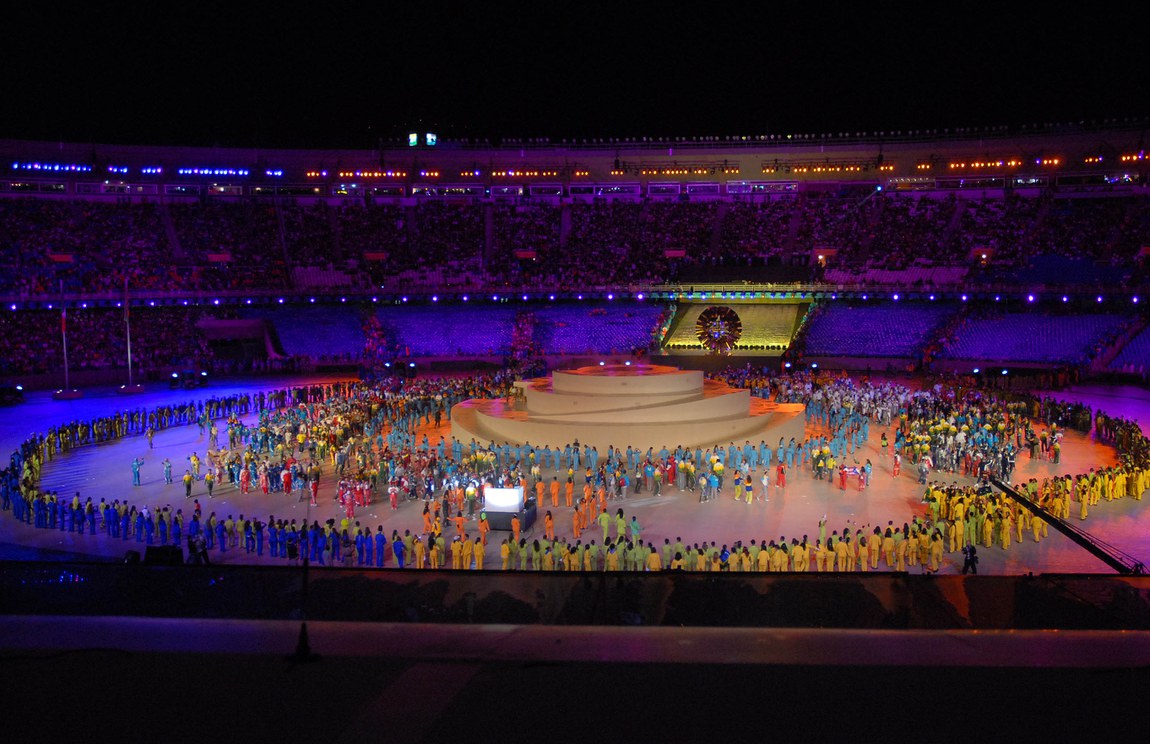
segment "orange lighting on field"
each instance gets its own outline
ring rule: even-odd
[[[406,178],[408,173],[401,171],[386,170],[388,171],[342,171],[337,175],[341,178]]]
[[[491,175],[494,177],[501,177],[505,178],[514,177],[554,177],[558,176],[558,172],[554,170],[521,170],[512,169],[501,171],[493,171]]]

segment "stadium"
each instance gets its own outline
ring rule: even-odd
[[[1143,116],[1101,118],[1125,72],[1093,74],[1093,51],[1072,64],[1037,42],[1048,22],[953,18],[967,38],[918,40],[895,2],[788,24],[789,10],[752,18],[739,8],[708,9],[708,23],[583,9],[563,24],[469,8],[380,8],[328,38],[327,21],[292,28],[288,13],[240,21],[229,34],[201,8],[166,8],[163,33],[88,12],[58,23],[84,32],[11,38],[13,117],[0,128],[0,440],[10,457],[0,479],[0,655],[20,701],[7,730],[32,742],[82,734],[143,741],[203,739],[220,722],[244,738],[538,739],[611,733],[642,741],[924,731],[942,739],[1105,735],[1134,721],[1122,691],[1139,688],[1147,667],[1150,439],[1146,439],[1150,222]],[[1104,49],[1125,59],[1126,18]],[[1068,116],[1045,117],[1053,85]],[[947,90],[945,66],[968,79]]]
[[[76,468],[95,481],[84,495],[108,499],[121,490],[103,471],[127,472],[108,458],[61,443],[70,418],[52,405],[120,419],[120,412],[159,410],[194,398],[226,402],[242,390],[343,383],[349,379],[401,390],[422,380],[504,374],[536,380],[566,369],[662,365],[703,372],[708,378],[754,380],[758,396],[779,399],[771,378],[831,386],[844,375],[930,389],[935,384],[1019,402],[1041,410],[1039,427],[1063,425],[1068,463],[1082,471],[1114,440],[1107,441],[1082,404],[1049,405],[1053,396],[1073,383],[1139,386],[1148,356],[1142,258],[1150,240],[1141,122],[1032,131],[855,133],[720,141],[511,142],[498,144],[438,140],[426,132],[377,152],[205,151],[148,147],[71,148],[50,143],[1,142],[7,173],[2,180],[4,379],[41,403],[12,400],[18,428],[7,427],[17,449],[29,424],[20,406],[47,424],[62,460],[85,458],[76,466],[45,470],[43,487],[68,494],[80,483]],[[529,624],[586,622],[589,626],[659,622],[760,627],[1046,628],[1051,622],[1108,629],[1114,622],[1145,628],[1142,605],[1115,617],[1115,592],[1143,591],[1144,524],[1148,518],[1128,498],[1118,518],[1081,531],[1067,520],[1060,548],[1005,563],[983,549],[983,573],[1002,574],[960,618],[932,619],[922,599],[904,600],[863,621],[858,606],[826,611],[753,611],[711,588],[710,613],[632,597],[634,586],[612,590],[611,609],[593,609],[569,580],[546,591],[567,597],[564,612],[528,610]],[[37,561],[57,554],[63,569],[8,564],[8,592],[48,616],[76,599],[39,585],[35,595],[15,591],[12,578],[46,573],[101,586],[115,580],[110,561],[140,561],[156,572],[191,559],[183,547],[26,528],[5,514],[6,540]],[[412,596],[392,608],[331,601],[329,620],[409,617],[452,623],[460,606]],[[489,598],[471,615],[486,622],[523,621],[521,602],[498,603],[493,596],[524,591],[514,569],[491,581],[462,579],[469,592]],[[229,580],[247,586],[280,560],[216,554],[214,564],[240,569]],[[944,578],[881,572],[852,584],[907,592],[907,586]],[[96,446],[112,452],[112,441],[144,435],[142,418],[125,416]],[[1004,614],[1004,597],[1022,592],[1024,577],[1063,571]],[[203,437],[160,430],[157,441],[179,435],[172,457],[210,448]],[[1081,583],[1102,597],[1075,609],[1062,605],[1067,584]],[[255,607],[217,597],[212,612],[249,616]],[[371,572],[360,556],[324,571]],[[895,491],[900,499],[920,496],[921,483],[912,477]],[[198,577],[172,580],[183,592],[202,593]],[[824,584],[791,589],[834,602]],[[149,615],[148,604],[121,606],[112,614]],[[685,512],[667,538],[701,519]],[[1111,418],[1137,415],[1117,400]],[[404,501],[405,523],[416,527],[416,510]],[[335,500],[335,486],[325,477],[323,497]],[[960,573],[953,552],[942,573]],[[677,592],[698,593],[698,583],[684,582]],[[84,390],[116,390],[86,400]]]

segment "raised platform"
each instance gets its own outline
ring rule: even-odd
[[[523,396],[510,404],[507,400],[471,399],[452,408],[452,436],[462,441],[525,443],[561,447],[576,440],[606,453],[608,446],[696,447],[779,438],[803,439],[804,421],[802,404],[781,404],[751,397],[749,391],[704,378],[701,371],[651,364],[610,364],[554,372],[551,377],[517,382]]]

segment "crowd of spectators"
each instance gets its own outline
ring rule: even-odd
[[[67,199],[23,196],[0,200],[0,292],[27,297],[63,292],[121,293],[125,287],[158,291],[279,290],[333,287],[459,286],[486,289],[545,285],[559,289],[671,282],[704,283],[715,270],[800,262],[809,267],[824,253],[828,282],[880,281],[941,286],[969,283],[1012,283],[1021,276],[1062,284],[1103,282],[1140,273],[1140,252],[1150,236],[1150,209],[1142,195],[1025,195],[1015,192],[978,195],[844,189],[837,191],[788,194],[754,201],[605,200],[565,203],[485,203],[475,200],[428,200],[410,204],[228,198],[161,201]],[[1054,270],[1036,273],[1036,261],[1049,256],[1123,270],[1125,274]]]
[[[65,332],[67,339],[67,369],[76,371],[128,367],[128,333],[131,333],[131,362],[133,369],[145,374],[151,370],[199,367],[210,363],[214,356],[207,341],[195,326],[204,311],[181,307],[132,308],[129,319],[121,308],[69,309],[65,316],[59,310],[35,310],[0,313],[0,373],[6,376],[57,372],[65,369],[64,348]]]

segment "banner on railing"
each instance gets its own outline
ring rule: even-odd
[[[227,252],[221,252],[219,253],[208,253],[207,258],[209,262],[218,263],[230,263],[232,260],[232,254]]]

